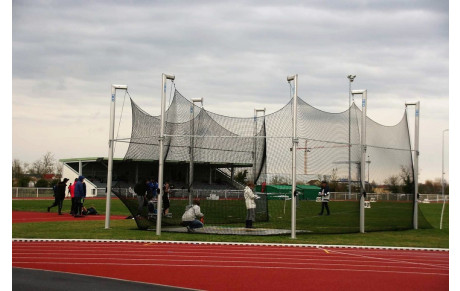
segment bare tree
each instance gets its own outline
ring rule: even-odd
[[[29,173],[31,174],[38,175],[40,176],[44,174],[43,165],[43,164],[42,160],[36,160],[36,161],[32,163],[29,169]]]
[[[43,155],[41,159],[37,160],[32,163],[29,173],[37,175],[42,176],[46,174],[51,174],[54,172],[55,168],[55,160],[54,156],[51,152],[47,152],[47,153]]]
[[[399,191],[400,179],[401,178],[395,175],[392,175],[384,181],[385,184],[389,186],[389,191],[390,189],[391,193],[398,193]]]
[[[20,160],[18,159],[14,159],[12,163],[12,177],[18,179],[24,174],[24,169]]]
[[[52,152],[48,152],[42,157],[43,165],[43,169],[44,173],[42,174],[51,174],[54,172],[55,168],[56,161],[55,160],[54,154],[50,153]]]
[[[56,162],[55,169],[56,167],[56,174],[57,178],[62,178],[63,172],[63,163],[59,162]]]

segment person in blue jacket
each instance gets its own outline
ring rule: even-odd
[[[82,216],[82,210],[84,198],[86,197],[86,185],[84,182],[84,176],[80,176],[75,184],[75,187],[74,194],[76,201],[76,212],[74,216],[78,217]]]

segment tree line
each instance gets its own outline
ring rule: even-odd
[[[415,189],[412,173],[412,170],[402,165],[399,173],[390,176],[385,179],[382,184],[378,184],[374,181],[370,182],[366,181],[366,193],[375,193],[378,188],[382,188],[385,192],[394,193],[414,193]],[[339,178],[337,174],[337,169],[333,169],[331,175],[318,175],[317,179],[308,182],[302,181],[297,181],[297,185],[306,184],[320,186],[321,181],[327,181],[330,189],[333,192],[347,192],[349,186],[346,178]],[[427,180],[423,183],[418,182],[418,194],[442,194],[442,187],[441,178],[437,178],[433,180]],[[289,185],[292,183],[285,177],[275,175],[270,180],[270,184],[277,185]],[[360,188],[359,183],[351,183],[352,192],[359,192]],[[444,191],[445,194],[449,194],[449,184],[445,180]]]
[[[18,159],[13,159],[12,164],[12,187],[28,187],[30,181],[35,181],[35,187],[50,187],[58,183],[62,175],[63,168],[63,164],[56,160],[54,154],[50,152],[46,152],[43,156],[32,163],[24,162]],[[54,175],[53,179],[45,179],[46,175]]]

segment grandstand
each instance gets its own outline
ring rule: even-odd
[[[107,184],[107,175],[108,159],[105,157],[92,157],[88,158],[68,158],[59,160],[64,164],[63,172],[63,176],[69,178],[71,182],[80,175],[85,176],[87,184],[89,197],[100,196],[105,196]],[[234,180],[234,176],[226,174],[226,172],[235,173],[241,167],[247,167],[248,165],[229,164],[225,165],[225,171],[222,170],[222,165],[195,163],[196,172],[195,175],[195,188],[203,190],[235,190],[242,189],[243,185]],[[156,179],[158,176],[158,161],[132,160],[120,159],[114,159],[114,169],[113,184],[124,183],[133,186],[139,179],[148,178]],[[165,172],[166,181],[173,185],[175,189],[187,189],[188,181],[188,163],[167,162]]]

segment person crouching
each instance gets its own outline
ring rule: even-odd
[[[186,210],[182,217],[182,221],[181,225],[187,227],[188,232],[192,232],[195,230],[193,229],[201,228],[203,227],[203,223],[199,220],[197,219],[205,217],[203,213],[201,213],[200,205],[200,201],[198,200],[193,200],[193,205]]]

